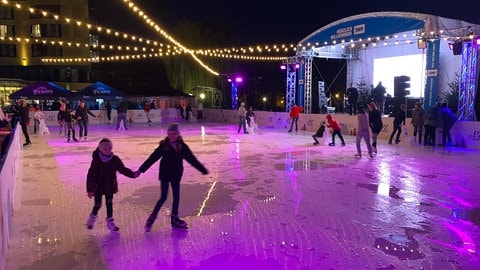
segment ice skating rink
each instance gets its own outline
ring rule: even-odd
[[[170,269],[174,270],[257,269],[313,270],[322,269],[433,269],[480,269],[479,247],[480,241],[480,151],[462,148],[427,148],[409,145],[388,145],[385,140],[379,142],[378,155],[371,159],[366,156],[355,158],[354,136],[345,136],[347,146],[313,146],[312,132],[287,133],[286,129],[261,128],[259,134],[237,134],[237,126],[197,122],[180,124],[181,134],[196,156],[211,172],[205,177],[186,162],[181,188],[180,216],[188,222],[189,230],[172,229],[169,223],[171,193],[150,233],[144,233],[144,223],[159,197],[158,162],[136,180],[119,174],[119,193],[114,196],[114,218],[122,234],[114,235],[107,231],[105,205],[100,209],[98,221],[91,231],[84,226],[94,202],[86,194],[86,175],[92,152],[101,138],[108,137],[114,142],[113,152],[123,160],[126,166],[136,170],[165,136],[167,124],[135,124],[126,131],[115,132],[115,125],[91,125],[87,142],[67,143],[65,137],[58,135],[58,128],[50,127],[51,136],[31,135],[33,145],[23,148],[7,262],[7,270],[122,269]]]

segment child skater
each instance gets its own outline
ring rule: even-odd
[[[179,130],[179,125],[176,123],[169,123],[167,130],[167,137],[160,142],[159,145],[140,167],[136,173],[136,177],[147,170],[157,161],[161,159],[160,163],[159,178],[161,186],[161,195],[147,221],[145,227],[146,232],[150,231],[160,209],[167,198],[169,184],[172,188],[173,198],[171,213],[171,226],[179,228],[188,228],[187,223],[183,220],[179,219],[178,214],[180,195],[180,183],[183,172],[183,158],[203,174],[208,174],[207,169],[198,161],[180,135]]]
[[[113,154],[112,149],[113,145],[110,139],[103,138],[92,154],[92,161],[87,176],[86,188],[88,197],[90,198],[94,197],[94,205],[87,222],[87,228],[92,229],[97,218],[98,211],[101,207],[102,201],[102,197],[105,195],[107,215],[106,224],[108,229],[113,233],[119,233],[119,228],[115,225],[113,217],[113,195],[118,192],[117,171],[126,176],[134,179],[136,176],[133,171],[125,167],[123,163],[119,157]]]
[[[328,146],[335,146],[335,135],[338,135],[341,141],[343,147],[344,145],[345,147],[345,142],[343,137],[341,133],[341,129],[340,125],[334,117],[330,114],[328,114],[326,118],[327,118],[328,123],[327,126],[328,128],[332,128],[333,131],[332,136],[332,142],[328,144],[330,145]]]
[[[74,126],[76,119],[75,114],[75,110],[74,112],[72,108],[67,111],[63,110],[65,111],[60,110],[59,113],[59,119],[62,119],[63,123],[66,127],[67,131],[66,132],[67,138],[67,142],[70,142],[70,138],[71,134],[72,136],[73,141],[78,142],[78,139],[76,139]]]
[[[326,127],[326,122],[324,121],[323,120],[319,128],[314,135],[312,135],[313,138],[315,142],[314,141],[313,145],[318,145],[319,143],[319,142],[316,137],[323,138],[325,131]]]

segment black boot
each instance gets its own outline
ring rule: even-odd
[[[150,215],[147,220],[145,226],[145,232],[150,232],[151,230],[151,228],[153,224],[156,219],[156,216],[154,215]]]
[[[187,223],[183,220],[179,219],[178,216],[174,215],[172,215],[171,218],[171,226],[177,228],[182,228],[187,229],[188,227]]]

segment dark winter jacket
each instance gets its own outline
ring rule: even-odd
[[[127,108],[127,103],[123,101],[124,102],[121,102],[117,108],[117,114],[122,113],[127,113],[128,107]]]
[[[88,121],[88,115],[90,115],[94,117],[97,117],[87,108],[89,107],[85,106],[83,108],[80,106],[78,106],[75,113],[75,116],[78,120]],[[82,117],[79,119],[78,118],[78,117]]]
[[[401,125],[401,124],[405,124],[405,111],[401,110],[396,113],[398,114],[396,114],[394,119],[393,124],[395,127]]]
[[[23,106],[25,107],[19,107],[19,113],[20,123],[23,123],[28,124],[30,120],[29,113],[29,107],[27,106]]]
[[[316,130],[315,136],[319,137],[323,137],[325,130],[325,125],[321,125],[317,131]]]
[[[379,134],[383,127],[383,124],[380,111],[378,109],[374,109],[369,112],[369,124],[372,132]]]
[[[126,168],[121,160],[118,156],[111,154],[114,156],[108,161],[104,163],[100,157],[100,152],[97,148],[92,154],[92,160],[87,176],[87,180],[86,184],[87,192],[94,192],[95,195],[112,195],[118,192],[117,171],[126,176],[134,179],[134,172],[128,168]]]
[[[57,121],[63,121],[68,122],[69,120],[68,115],[69,117],[69,113],[65,110],[59,110],[57,117]]]
[[[183,174],[184,167],[183,166],[183,158],[203,174],[208,174],[207,170],[197,159],[186,144],[182,140],[181,136],[178,136],[176,148],[170,143],[168,137],[161,141],[159,145],[144,163],[140,167],[139,169],[142,173],[149,169],[154,163],[160,159],[159,180],[166,181],[180,181]]]

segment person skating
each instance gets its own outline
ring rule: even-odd
[[[187,223],[178,217],[180,194],[180,182],[184,171],[183,162],[184,159],[203,174],[208,174],[208,170],[199,162],[180,135],[178,123],[169,123],[167,130],[167,137],[160,142],[159,145],[143,163],[135,174],[136,176],[148,170],[156,161],[160,160],[159,178],[161,186],[161,195],[154,208],[147,220],[145,226],[145,231],[149,232],[157,216],[160,209],[166,200],[170,184],[172,188],[173,200],[171,214],[171,227],[188,228]]]
[[[328,146],[335,146],[335,137],[337,134],[339,138],[340,138],[342,146],[345,146],[345,142],[343,137],[341,133],[341,127],[337,120],[330,114],[328,114],[326,118],[327,118],[327,127],[332,129],[332,142],[328,144],[330,145]]]
[[[94,205],[87,221],[87,228],[92,229],[98,216],[98,212],[102,204],[102,197],[105,196],[105,201],[107,216],[106,221],[107,228],[113,233],[118,233],[119,229],[114,222],[113,213],[113,196],[118,192],[117,171],[126,176],[134,179],[137,175],[130,169],[126,167],[118,156],[114,155],[112,151],[113,145],[111,140],[104,138],[99,143],[96,149],[93,151],[91,164],[88,170],[86,186],[88,198],[94,198]]]

